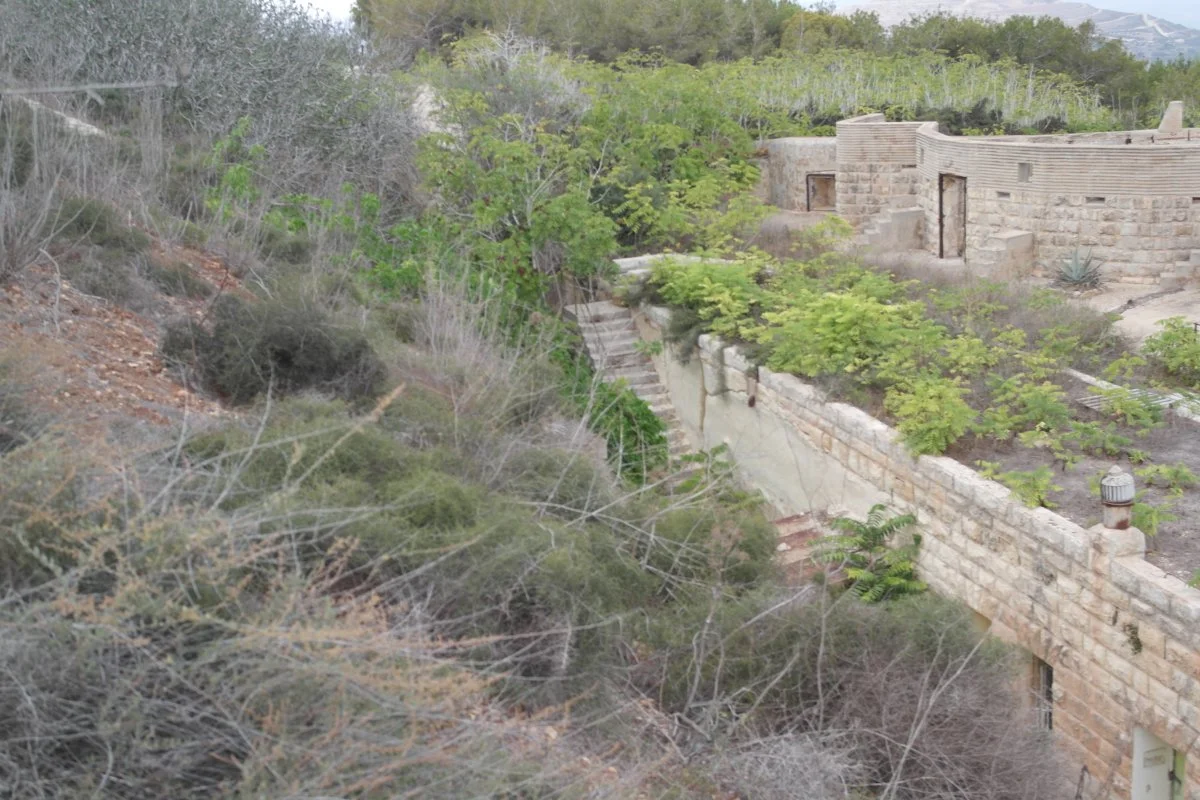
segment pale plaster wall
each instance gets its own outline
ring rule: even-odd
[[[1007,489],[951,459],[909,456],[892,428],[849,405],[824,401],[819,391],[795,377],[760,369],[754,408],[747,406],[746,360],[736,350],[704,336],[698,360],[683,368],[666,356],[655,360],[679,413],[705,446],[727,443],[747,481],[763,488],[784,513],[828,503],[859,513],[878,499],[918,515],[924,537],[919,562],[921,576],[939,593],[959,600],[991,621],[993,633],[1025,648],[1054,667],[1054,737],[1076,769],[1087,766],[1087,797],[1130,798],[1133,730],[1140,726],[1188,756],[1187,799],[1200,800],[1200,593],[1144,561],[1141,533],[1087,530],[1045,509],[1029,509],[1012,500]],[[652,308],[638,317],[644,335],[656,338],[667,311]],[[1134,653],[1129,632],[1135,626],[1142,651]]]
[[[725,444],[736,454],[737,469],[746,483],[760,489],[781,517],[831,507],[862,515],[874,504],[887,500],[886,496],[839,465],[822,458],[809,441],[775,415],[759,413],[749,406],[744,370],[748,365],[735,359],[726,373],[730,379],[724,392],[720,392],[716,369],[695,357],[686,366],[665,349],[663,354],[654,357],[655,367],[690,440],[705,450]],[[635,315],[640,332],[647,341],[661,341],[661,330],[667,321],[664,309],[648,309]]]
[[[789,137],[771,140],[767,143],[768,161],[768,201],[783,210],[807,211],[806,176],[813,173],[837,173],[837,140],[832,137]]]

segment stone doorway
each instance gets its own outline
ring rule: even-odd
[[[966,244],[967,200],[967,183],[965,177],[949,174],[941,174],[939,181],[940,204],[939,213],[940,243],[939,258],[961,258],[965,256]]]
[[[836,176],[831,173],[810,173],[806,177],[807,211],[831,211],[836,210]]]

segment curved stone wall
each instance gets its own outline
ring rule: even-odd
[[[939,175],[950,174],[967,177],[967,263],[987,247],[994,234],[1015,230],[1033,232],[1036,263],[1027,267],[1052,270],[1077,249],[1089,251],[1104,262],[1109,279],[1155,283],[1163,273],[1187,269],[1192,251],[1200,246],[1195,234],[1200,217],[1200,141],[1126,145],[1084,140],[1069,144],[1066,137],[1037,137],[1038,141],[947,136],[938,132],[936,123],[925,123],[916,134],[916,154],[920,179],[918,197],[926,216],[926,249],[935,253],[939,234]]]
[[[876,216],[892,208],[911,207],[918,188],[916,132],[924,123],[888,123],[882,114],[873,114],[841,121],[837,125],[837,213],[860,230]]]

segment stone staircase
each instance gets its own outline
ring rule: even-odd
[[[917,206],[917,198],[905,195],[893,198],[892,203],[887,209],[871,218],[861,233],[861,239],[870,247],[887,252],[899,252],[920,250],[922,246],[925,217],[924,211]]]
[[[569,306],[564,309],[567,315],[575,320],[583,336],[585,345],[597,372],[605,382],[624,381],[635,394],[649,405],[651,409],[666,425],[670,457],[673,461],[693,451],[691,444],[675,411],[666,388],[662,384],[650,356],[637,348],[641,339],[630,310],[608,301],[597,301]]]
[[[1179,290],[1194,282],[1200,271],[1200,250],[1192,250],[1188,261],[1176,263],[1173,267],[1160,275],[1160,286],[1167,291]],[[1195,227],[1200,231],[1200,226]]]
[[[811,575],[823,569],[821,565],[813,559],[815,542],[822,537],[828,535],[832,532],[828,525],[829,514],[824,512],[810,512],[782,518],[774,521],[778,539],[776,550],[776,558],[791,584],[804,583]]]

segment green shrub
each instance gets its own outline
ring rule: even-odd
[[[12,102],[0,103],[0,190],[13,191],[24,187],[30,176],[34,162],[35,148],[30,121],[30,114],[24,109],[19,109]]]
[[[365,503],[388,503],[389,499],[380,487],[403,481],[422,461],[421,456],[403,443],[389,430],[374,424],[355,424],[344,403],[294,397],[276,405],[266,428],[259,436],[237,425],[195,435],[187,442],[185,450],[192,461],[212,461],[228,469],[236,469],[239,492],[232,495],[240,504],[303,479],[307,485],[327,484],[339,479],[363,481],[372,492],[359,500]]]
[[[163,263],[151,257],[146,264],[144,271],[146,278],[164,293],[171,296],[193,298],[207,298],[212,296],[215,291],[211,284],[196,275],[190,266],[184,262]]]
[[[179,234],[179,240],[185,246],[193,248],[201,248],[207,243],[209,236],[208,231],[196,223],[185,220],[183,220]]]
[[[59,575],[79,562],[95,532],[94,523],[103,516],[103,500],[88,506],[84,476],[88,461],[85,454],[74,450],[58,437],[42,436],[0,453],[0,590],[6,591],[33,586]]]
[[[17,363],[4,356],[0,356],[0,455],[23,445],[31,443],[43,430],[46,422],[44,414],[37,411],[31,404],[27,384]]]
[[[273,260],[295,265],[307,263],[310,259],[312,254],[312,243],[306,233],[293,233],[280,229],[268,224],[264,224],[260,235],[259,250],[261,256],[265,259]]]
[[[564,373],[564,391],[568,402],[582,414],[587,414],[590,429],[606,439],[608,457],[623,477],[642,483],[654,472],[667,465],[669,453],[665,426],[645,402],[626,386],[613,384],[597,380],[587,360],[563,348],[551,356]]]
[[[925,319],[922,306],[915,303],[889,304],[869,296],[831,292],[776,312],[765,313],[764,318],[775,327],[760,334],[771,350],[766,362],[770,369],[812,377],[845,373],[870,375],[886,358],[888,366],[896,372],[905,370],[910,378],[914,360],[936,354],[941,344],[942,329]]]
[[[79,291],[136,311],[142,310],[153,302],[153,293],[150,287],[139,278],[139,273],[146,268],[147,258],[142,254],[110,249],[92,247],[83,249],[68,259],[62,259],[62,273]]]
[[[897,427],[909,449],[915,454],[942,454],[969,429],[976,415],[963,398],[965,390],[951,379],[932,378],[920,380],[910,386],[889,388],[885,401],[886,409],[896,417]]]
[[[77,197],[66,200],[57,209],[51,221],[52,229],[59,239],[70,243],[85,242],[107,250],[130,254],[142,252],[149,247],[150,239],[146,234],[121,222],[117,210],[101,200]]]
[[[708,330],[727,339],[747,339],[750,326],[754,326],[754,312],[765,295],[758,282],[765,264],[759,260],[747,260],[730,263],[710,261],[695,262],[668,259],[654,263],[650,280],[666,303],[672,306],[691,309],[705,322]]]
[[[1176,514],[1172,513],[1170,504],[1157,505],[1140,500],[1133,502],[1131,524],[1140,530],[1148,537],[1153,537],[1157,535],[1161,524],[1179,520]]]
[[[1143,344],[1143,352],[1164,368],[1168,373],[1193,385],[1200,383],[1200,338],[1190,322],[1181,317],[1174,317],[1157,322],[1164,330],[1148,337]]]
[[[503,466],[498,487],[505,492],[545,506],[546,511],[572,520],[612,504],[615,494],[611,479],[600,471],[586,455],[575,451],[540,448],[533,448],[513,455]]]
[[[391,502],[399,506],[398,516],[403,523],[414,528],[440,530],[447,530],[470,527],[476,524],[482,512],[484,495],[477,487],[473,487],[453,476],[433,470],[427,470],[412,474],[402,481],[387,485],[385,491]]]
[[[1182,492],[1182,490],[1196,486],[1200,479],[1186,464],[1180,462],[1169,465],[1152,465],[1135,469],[1133,473],[1150,485],[1155,485],[1164,487],[1175,492]]]
[[[1092,422],[1071,421],[1068,432],[1063,435],[1064,442],[1075,445],[1080,451],[1097,456],[1116,456],[1127,452],[1132,461],[1135,457],[1135,451],[1129,451],[1132,440],[1125,436],[1118,434],[1114,423],[1101,424]]]
[[[304,303],[278,300],[248,303],[224,294],[214,305],[212,334],[189,322],[170,326],[159,348],[167,361],[194,366],[206,384],[235,403],[246,403],[269,391],[286,394],[312,388],[347,399],[360,400],[376,396],[385,380],[385,368],[363,334],[335,326],[320,309]]]
[[[1147,396],[1138,394],[1124,387],[1100,388],[1099,393],[1103,399],[1101,411],[1109,416],[1122,421],[1126,425],[1144,432],[1162,423],[1162,409]]]
[[[1049,496],[1052,492],[1062,491],[1062,487],[1053,483],[1053,473],[1049,466],[1040,466],[1030,471],[1013,471],[999,472],[996,462],[977,462],[983,477],[996,480],[1008,487],[1017,498],[1028,507],[1037,507],[1054,508],[1055,504],[1050,501]]]

